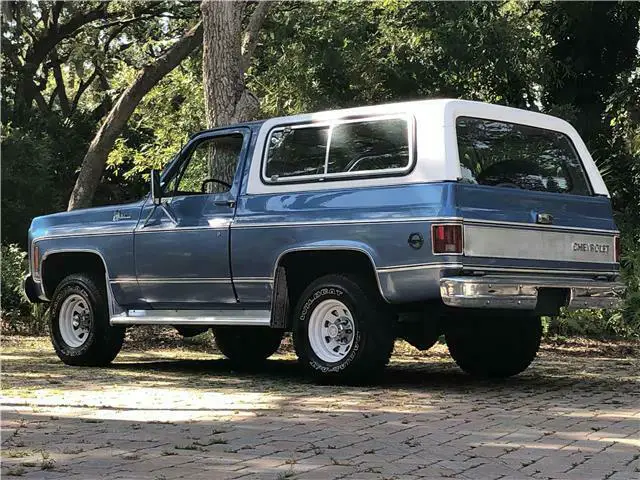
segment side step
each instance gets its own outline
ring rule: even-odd
[[[110,316],[111,325],[190,325],[194,326],[205,325],[227,325],[250,326],[270,326],[271,315],[269,310],[129,310],[121,314]]]

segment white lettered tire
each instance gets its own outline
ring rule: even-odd
[[[293,322],[294,346],[300,361],[317,376],[330,380],[343,381],[369,381],[379,374],[387,363],[393,349],[392,316],[375,288],[368,279],[353,275],[332,274],[321,277],[310,284],[301,295],[294,313]]]
[[[120,326],[110,326],[106,290],[103,279],[93,277],[89,275],[79,273],[70,275],[61,281],[54,293],[50,308],[49,321],[50,337],[57,355],[66,365],[89,366],[105,366],[111,363],[120,351],[124,340],[125,328]]]

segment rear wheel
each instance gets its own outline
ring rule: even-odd
[[[452,321],[446,334],[446,340],[451,355],[461,369],[474,376],[500,378],[512,376],[522,372],[530,365],[535,358],[539,347],[542,334],[542,326],[540,317],[518,313],[493,313],[491,318],[478,315],[474,315]]]
[[[217,347],[223,355],[236,364],[248,366],[265,360],[277,351],[280,345],[284,332],[278,329],[274,329],[267,327],[250,327],[220,326],[212,329]]]
[[[301,362],[316,375],[326,379],[354,381],[367,381],[382,371],[388,361],[393,349],[392,317],[372,284],[364,278],[348,275],[326,275],[312,282],[301,295],[294,316],[294,344],[296,352]]]
[[[74,274],[63,279],[54,292],[50,311],[49,326],[51,340],[57,355],[65,363],[69,365],[98,366],[108,365],[118,355],[124,340],[125,328],[111,326],[109,322],[108,304],[104,282],[91,276],[83,274]]]

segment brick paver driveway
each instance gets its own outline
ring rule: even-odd
[[[636,353],[586,357],[545,349],[530,371],[504,382],[475,381],[461,373],[446,356],[445,346],[425,357],[395,356],[379,387],[318,386],[306,380],[291,357],[283,354],[256,373],[238,373],[216,355],[176,349],[140,352],[123,351],[113,369],[65,368],[53,355],[46,339],[3,339],[2,474],[36,478],[85,479],[99,478],[190,479],[264,478],[357,479],[469,478],[474,479],[640,479],[640,365]]]

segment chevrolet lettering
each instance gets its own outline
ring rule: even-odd
[[[161,171],[152,171],[149,193],[133,203],[58,213],[33,219],[28,234],[30,272],[25,281],[25,291],[32,302],[49,302],[51,340],[60,360],[71,365],[107,365],[117,356],[129,325],[174,326],[182,336],[191,336],[211,329],[221,352],[237,365],[264,361],[277,350],[284,335],[291,332],[297,357],[312,375],[336,380],[362,381],[378,374],[388,362],[396,338],[402,338],[421,350],[429,349],[444,334],[453,359],[471,375],[504,377],[520,373],[535,359],[542,332],[541,315],[557,315],[561,308],[608,308],[617,306],[624,291],[619,278],[619,240],[606,185],[577,130],[559,118],[512,108],[470,101],[441,99],[416,101],[313,113],[236,124],[196,133]]]
[[[573,250],[576,251],[590,252],[595,253],[608,254],[610,250],[610,246],[605,244],[583,243],[573,242]]]

